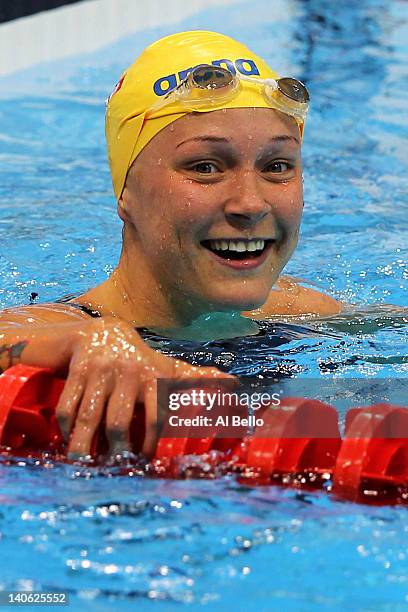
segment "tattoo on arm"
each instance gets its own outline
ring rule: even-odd
[[[0,346],[0,374],[20,361],[21,355],[24,349],[28,345],[28,341],[22,341],[15,344],[6,344]]]

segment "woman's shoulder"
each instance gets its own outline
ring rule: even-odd
[[[80,302],[77,294],[69,294],[57,299],[53,302],[34,304],[29,304],[11,307],[6,308],[0,311],[0,324],[19,325],[28,324],[38,325],[52,323],[65,323],[72,322],[92,316],[101,316],[96,314]]]
[[[0,323],[21,324],[35,324],[72,322],[80,319],[89,318],[89,315],[68,304],[48,303],[43,304],[36,304],[13,307],[3,309],[0,313]]]
[[[309,315],[314,316],[332,316],[341,312],[343,308],[343,304],[330,296],[320,291],[301,285],[301,280],[288,277],[281,277],[277,282],[271,291],[266,302],[260,307],[252,311],[243,313],[256,319],[261,319],[270,316],[305,316]]]

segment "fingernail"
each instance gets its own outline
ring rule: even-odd
[[[111,444],[110,451],[112,455],[120,455],[125,454],[131,452],[130,445],[122,442],[118,442],[116,443]]]
[[[70,451],[67,455],[67,458],[72,461],[79,462],[82,464],[87,463],[93,463],[93,459],[92,455]]]

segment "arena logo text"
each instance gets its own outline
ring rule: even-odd
[[[183,81],[192,70],[200,66],[205,66],[209,64],[199,64],[199,65],[188,68],[176,73],[161,77],[155,81],[153,87],[154,93],[158,96],[162,96],[176,88],[179,83]],[[259,76],[260,74],[259,70],[256,64],[253,60],[240,58],[233,61],[228,59],[221,59],[212,61],[210,65],[224,67],[230,71],[234,75],[238,72],[244,75],[250,76],[254,75]]]

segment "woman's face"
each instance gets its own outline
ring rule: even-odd
[[[301,153],[299,130],[294,120],[274,110],[261,108],[247,108],[188,114],[158,133],[139,155],[129,172],[119,209],[127,225],[125,241],[133,241],[131,252],[137,254],[136,268],[141,257],[149,278],[140,281],[160,285],[172,300],[183,299],[198,314],[210,310],[248,310],[265,303],[272,286],[296,247],[303,204]]]

